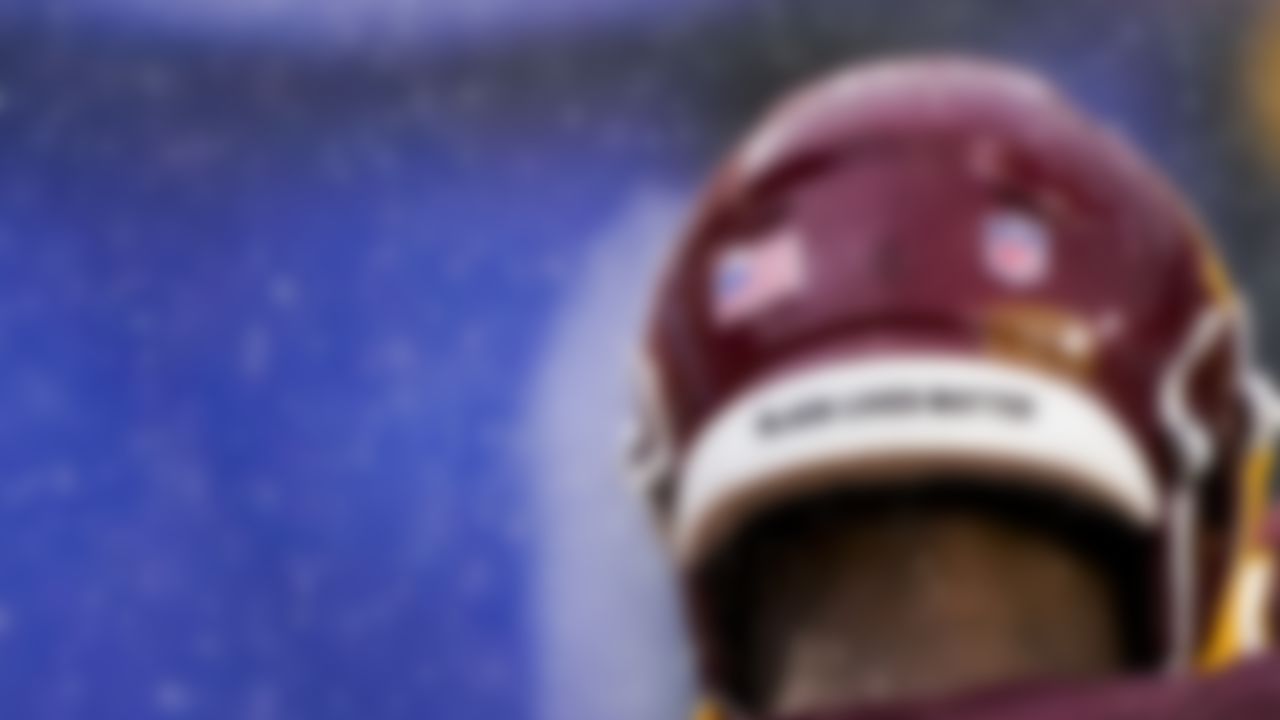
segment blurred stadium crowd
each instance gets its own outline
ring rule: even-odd
[[[0,3],[0,606],[0,718],[363,718],[630,720],[677,712],[686,690],[662,579],[611,461],[626,341],[655,256],[705,169],[766,104],[799,81],[852,59],[916,52],[977,52],[1036,66],[1147,150],[1200,202],[1257,303],[1266,357],[1280,363],[1280,36],[1280,5],[1248,0],[948,0],[476,0],[272,0],[60,0],[36,3]]]

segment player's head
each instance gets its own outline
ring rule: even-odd
[[[1074,612],[1032,592],[1016,611],[1045,622],[1053,611],[1077,627],[1108,628],[1113,640],[1052,650],[1136,669],[1222,663],[1266,640],[1238,605],[1261,520],[1268,447],[1274,424],[1265,385],[1253,368],[1243,307],[1204,230],[1183,199],[1131,148],[1076,111],[1038,78],[1002,66],[955,59],[927,59],[848,69],[803,90],[768,116],[716,173],[661,282],[644,342],[640,433],[631,459],[685,579],[707,687],[729,702],[745,702],[774,678],[744,683],[748,656],[778,657],[774,645],[806,633],[766,619],[805,602],[849,592],[833,575],[910,589],[909,579],[874,574],[878,555],[915,552],[949,537],[968,537],[972,552],[936,550],[957,591],[1029,582],[1040,565],[1061,567],[1062,597],[1090,598],[1097,611]],[[849,522],[813,521],[826,508]],[[867,638],[867,621],[849,629]]]

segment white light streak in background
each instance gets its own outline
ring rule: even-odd
[[[537,482],[540,558],[534,626],[539,634],[537,657],[542,695],[539,716],[548,720],[648,720],[684,717],[689,708],[689,658],[682,642],[671,583],[639,497],[625,485],[621,470],[621,439],[629,418],[630,376],[641,320],[654,277],[683,215],[682,193],[640,192],[596,241],[564,304],[530,395],[527,437]]]

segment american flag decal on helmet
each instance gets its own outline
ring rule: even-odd
[[[1026,211],[1005,209],[988,216],[983,229],[983,250],[985,262],[990,273],[1005,284],[1018,288],[1028,288],[1042,282],[1049,273],[1051,261],[1051,244],[1050,231],[1042,219]]]
[[[723,327],[740,324],[799,292],[807,280],[807,270],[801,239],[796,231],[787,228],[754,242],[730,247],[715,260],[711,285],[711,307],[715,322]]]

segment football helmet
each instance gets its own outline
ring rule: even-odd
[[[1151,539],[1150,575],[1153,663],[1172,669],[1221,666],[1269,642],[1256,595],[1265,584],[1262,535],[1277,411],[1269,385],[1255,365],[1244,303],[1215,250],[1211,237],[1186,200],[1129,144],[1080,112],[1035,74],[985,61],[929,57],[845,69],[804,88],[770,113],[716,172],[660,280],[643,341],[638,400],[640,423],[628,460],[685,579],[706,682],[717,687],[717,640],[701,609],[696,572],[753,519],[773,507],[859,484],[911,482],[964,470],[997,482],[1031,484],[1090,504]]]

